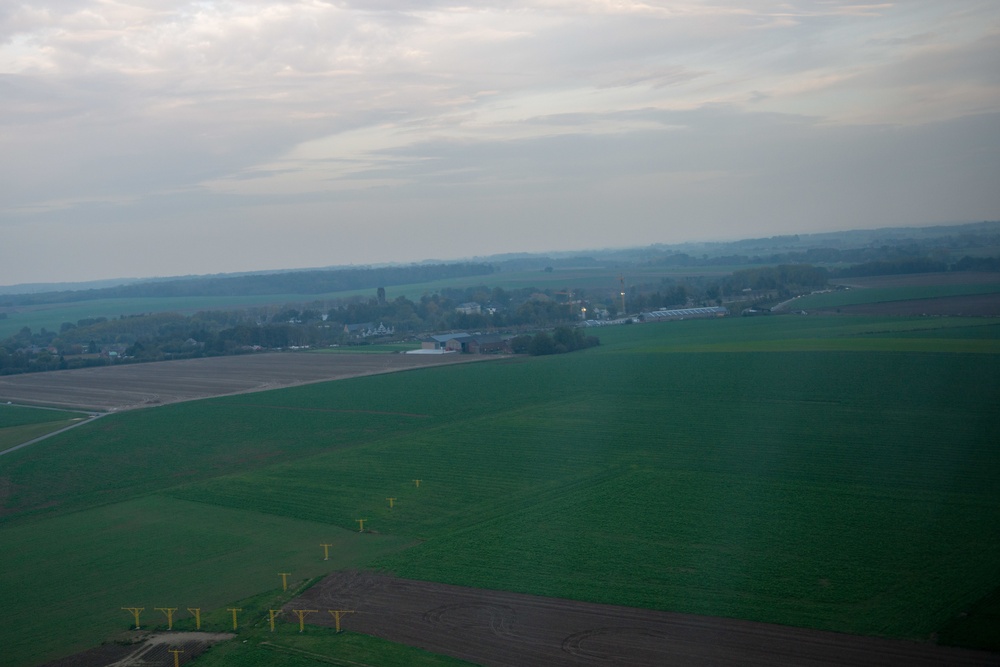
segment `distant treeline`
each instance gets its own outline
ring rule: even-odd
[[[856,277],[924,273],[954,271],[960,272],[977,271],[993,272],[1000,271],[1000,257],[975,257],[965,256],[959,261],[951,263],[926,257],[909,257],[868,262],[831,271],[830,277]]]
[[[338,300],[333,307],[322,308],[318,303],[199,312],[189,316],[177,313],[155,313],[114,318],[97,317],[62,323],[58,331],[21,329],[18,333],[0,342],[0,374],[67,369],[116,363],[151,361],[246,353],[255,349],[276,349],[362,343],[367,342],[345,332],[345,325],[367,323],[393,328],[393,339],[406,339],[431,331],[466,330],[530,330],[556,326],[580,320],[580,304],[568,302],[567,294],[531,287],[515,290],[481,286],[462,289],[446,289],[413,302],[403,296],[387,300],[382,289],[374,296]]]
[[[214,276],[134,283],[107,288],[0,296],[0,305],[9,307],[85,301],[98,299],[184,297],[227,297],[284,294],[321,294],[350,290],[375,288],[380,285],[400,285],[492,274],[494,269],[493,265],[480,263],[454,263],[375,268],[339,269],[270,273],[236,276]]]
[[[554,329],[552,334],[542,331],[532,335],[518,336],[511,340],[511,350],[516,353],[526,353],[535,356],[566,353],[577,350],[600,345],[599,339],[595,336],[586,336],[581,329],[562,326]]]

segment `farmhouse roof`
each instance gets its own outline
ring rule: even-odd
[[[457,339],[462,339],[470,337],[470,334],[463,332],[456,333],[432,335],[428,340],[432,340],[441,343],[445,343],[450,340]]]

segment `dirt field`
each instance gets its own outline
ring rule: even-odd
[[[184,651],[178,654],[178,664],[186,664],[215,643],[233,638],[236,635],[221,633],[181,632],[155,634],[143,633],[131,633],[120,643],[106,644],[96,648],[58,660],[47,663],[41,667],[145,667],[155,665],[174,665],[174,659],[170,649]]]
[[[815,309],[815,312],[838,312],[842,314],[864,315],[935,316],[1000,317],[1000,294],[984,294],[897,301],[843,306],[837,308]]]
[[[854,636],[728,619],[679,614],[524,595],[400,579],[372,573],[341,572],[332,575],[284,607],[287,622],[299,622],[292,609],[319,610],[305,617],[308,623],[333,628],[335,620],[328,610],[354,610],[341,618],[341,629],[364,633],[492,667],[549,667],[577,665],[627,665],[633,667],[659,667],[663,665],[739,665],[782,666],[839,665],[892,667],[1000,665],[1000,655],[900,641]]]
[[[331,354],[284,352],[123,365],[37,373],[0,377],[0,401],[87,410],[115,411],[230,394],[278,388],[320,381],[399,371],[435,365],[486,360],[497,357],[474,355]]]

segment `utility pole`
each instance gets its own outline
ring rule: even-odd
[[[415,483],[415,487],[418,488],[420,487],[420,484],[422,480],[418,479],[413,479],[415,480],[411,480]]]
[[[187,608],[188,611],[194,615],[196,623],[196,630],[200,630],[201,628],[200,614],[201,608]]]
[[[359,523],[359,532],[364,532],[363,525],[364,527],[364,522],[368,520],[366,519],[357,519],[359,520],[355,520]]]
[[[320,544],[321,548],[322,546],[324,550],[324,561],[328,561],[329,557],[328,553],[329,551],[329,547],[334,546],[331,544]]]
[[[391,510],[394,506],[394,501],[397,499],[393,497],[388,497],[390,498],[386,498],[389,503],[389,506]]]
[[[622,274],[620,274],[620,285],[621,307],[623,317],[626,313],[625,306],[625,290],[624,279]]]
[[[185,651],[181,649],[168,649],[169,653],[173,654],[174,663],[174,667],[179,667],[179,654]]]
[[[280,572],[282,573],[278,573],[282,578],[283,591],[287,591],[287,577],[292,573]]]
[[[283,610],[277,610],[269,609],[269,619],[270,631],[274,633],[275,627],[275,619],[276,615],[281,613]]]
[[[226,609],[232,613],[233,625],[233,631],[237,630],[238,625],[237,624],[237,613],[243,610],[240,608],[228,608]]]

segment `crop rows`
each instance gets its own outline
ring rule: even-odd
[[[38,597],[32,612],[2,632],[0,640],[22,653],[54,623],[73,628],[73,647],[120,620],[120,606],[174,603],[153,596],[207,589],[219,604],[254,593],[279,571],[322,572],[315,545],[333,538],[340,545],[336,567],[378,565],[409,577],[602,602],[732,616],[853,632],[923,638],[1000,581],[1000,509],[995,480],[1000,478],[1000,419],[1000,355],[830,352],[685,354],[675,351],[696,342],[870,335],[879,322],[854,320],[819,331],[808,318],[681,322],[610,329],[602,347],[568,355],[452,366],[174,405],[111,416],[1,459],[3,539],[19,550],[0,553],[0,603]],[[99,599],[115,616],[80,619],[78,606],[59,607],[67,589],[72,600]],[[358,518],[373,532],[358,535]]]

